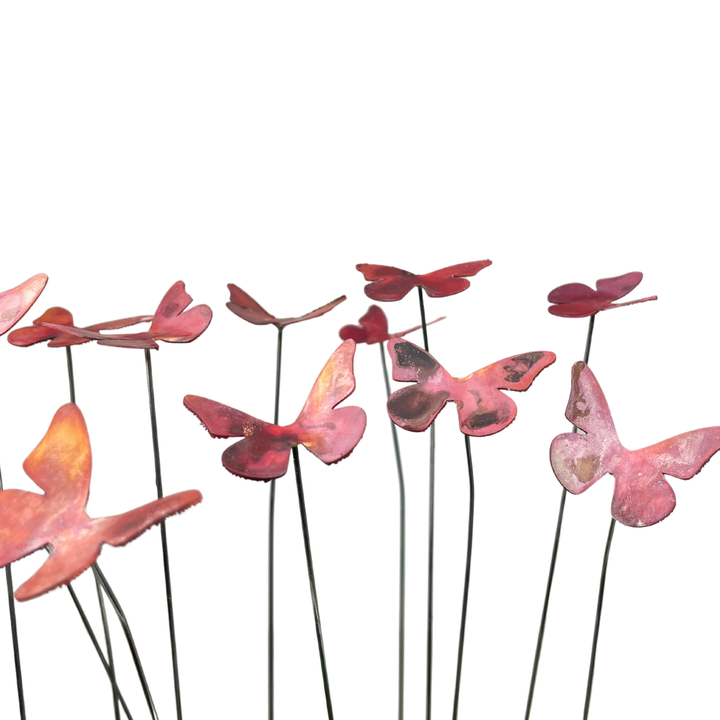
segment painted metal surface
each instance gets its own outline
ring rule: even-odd
[[[388,327],[388,320],[383,310],[378,305],[371,305],[368,310],[359,320],[359,325],[345,325],[339,330],[340,339],[352,339],[357,343],[375,344],[385,342],[390,339],[404,336],[421,328],[422,324],[403,331],[389,334]],[[446,318],[443,316],[426,324],[431,325]]]
[[[505,390],[524,391],[529,387],[540,372],[556,360],[555,354],[547,351],[529,352],[500,360],[463,378],[454,378],[427,351],[402,338],[388,341],[388,348],[393,364],[393,380],[416,383],[392,393],[387,403],[388,413],[394,423],[407,430],[418,432],[428,428],[448,401],[456,403],[461,432],[467,435],[480,437],[497,433],[512,423],[516,416],[517,408],[513,400],[501,391]]]
[[[0,293],[0,335],[4,334],[20,320],[37,299],[47,283],[48,277],[44,274],[37,274],[14,288]]]
[[[249,479],[268,481],[286,474],[292,446],[302,445],[326,464],[332,464],[347,457],[357,445],[365,431],[366,417],[362,408],[352,406],[335,408],[355,390],[353,367],[355,344],[354,340],[346,340],[333,353],[317,379],[296,421],[284,427],[265,422],[234,408],[206,398],[190,395],[184,398],[184,406],[197,416],[211,436],[217,438],[241,437],[245,438],[230,446],[223,452],[222,463],[230,473]]]
[[[267,311],[245,291],[233,284],[227,284],[230,291],[230,300],[226,305],[233,313],[250,323],[260,325],[273,324],[279,329],[288,325],[319,317],[325,314],[347,299],[343,295],[312,311],[298,317],[278,318],[272,315]]]
[[[622,303],[612,302],[628,295],[641,281],[644,275],[640,272],[631,272],[620,276],[602,279],[597,281],[595,290],[581,283],[570,283],[559,287],[550,292],[548,296],[548,301],[553,304],[547,309],[551,314],[562,317],[579,318],[591,316],[603,310],[641,303],[657,299],[657,295]]]
[[[356,269],[360,271],[369,283],[364,289],[366,295],[375,301],[397,301],[404,297],[415,287],[422,287],[430,297],[446,297],[466,290],[470,285],[470,280],[464,279],[475,275],[482,269],[492,264],[491,260],[484,260],[453,265],[424,275],[418,275],[390,266],[367,264],[356,264]]]
[[[615,486],[611,511],[615,520],[632,527],[642,527],[652,525],[664,519],[674,510],[676,502],[674,493],[664,474],[683,479],[689,479],[698,473],[706,462],[720,449],[720,427],[710,427],[684,433],[651,446],[632,451],[622,446],[618,437],[605,396],[595,376],[586,364],[578,361],[572,369],[570,398],[565,412],[567,419],[586,434],[567,433],[557,436],[551,444],[550,457],[552,468],[561,484],[572,494],[583,493],[607,473],[615,476]]]
[[[61,407],[56,413],[45,436],[25,461],[23,467],[28,476],[43,490],[45,494],[11,489],[0,492],[0,568],[47,545],[52,553],[42,566],[16,591],[15,596],[19,601],[31,599],[71,581],[92,565],[99,555],[102,543],[121,547],[136,538],[153,525],[200,502],[203,498],[199,491],[191,490],[171,495],[120,515],[95,519],[89,517],[85,510],[88,498],[91,472],[91,452],[87,429],[82,413],[75,404],[70,403]]]

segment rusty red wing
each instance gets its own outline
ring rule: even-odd
[[[391,338],[402,337],[421,328],[421,324],[400,332],[389,333],[387,317],[380,307],[376,305],[371,305],[367,312],[360,318],[359,325],[345,325],[339,332],[341,339],[352,339],[357,343],[375,344],[385,342]],[[430,325],[445,319],[444,316],[425,324]]]
[[[14,288],[0,293],[0,335],[4,334],[19,321],[34,303],[46,285],[48,278],[46,274],[37,274]]]

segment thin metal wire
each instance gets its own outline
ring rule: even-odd
[[[298,450],[297,446],[293,446],[292,452],[295,471],[301,520],[306,556],[311,594],[315,621],[316,631],[328,716],[329,720],[333,720],[333,712],[325,654],[317,595],[311,550],[309,533],[302,482]]]
[[[159,720],[136,646],[126,617],[119,603],[106,578],[97,563],[94,563],[92,567],[95,574],[99,579],[105,592],[113,607],[125,633],[128,644],[142,687],[151,715],[154,720]]]
[[[399,623],[398,646],[398,720],[403,720],[404,714],[404,667],[405,645],[405,567],[406,515],[405,484],[396,425],[390,420],[399,486],[399,518],[400,522],[399,555]],[[387,398],[391,393],[387,364],[384,349],[384,343],[379,343],[380,353]]]
[[[67,370],[69,384],[70,398],[70,403],[76,403],[75,394],[74,375],[71,348],[70,346],[66,346]]]
[[[602,569],[600,583],[593,640],[586,695],[583,720],[587,720],[588,716],[591,697],[598,639],[604,594],[604,590],[610,549],[616,522],[614,517],[610,524],[606,545]]]
[[[113,693],[113,701],[115,720],[119,720],[120,716],[118,692],[112,648],[111,640],[104,599],[101,585],[96,575],[95,577],[96,590],[100,609],[108,656],[107,661],[109,672],[108,671]]]
[[[172,594],[169,557],[166,524],[164,520],[160,524],[164,574],[166,590],[167,607],[173,672],[177,719],[182,720],[182,712],[179,675]],[[156,413],[150,349],[144,349],[150,412],[156,481],[157,495],[158,499],[162,498],[163,494]]]
[[[460,630],[458,649],[456,680],[453,710],[453,720],[457,720],[461,679],[464,644],[470,577],[472,554],[475,498],[474,475],[469,435],[465,435],[465,442],[469,483],[469,501],[467,543],[466,564]]]
[[[274,716],[274,552],[276,480],[272,479],[270,483],[268,535],[268,716],[269,720],[273,720]],[[282,338],[283,326],[278,328],[276,364],[275,398],[274,411],[274,424],[277,425],[279,421],[279,405],[281,376]]]
[[[564,514],[565,503],[568,491],[563,487],[561,497],[548,577],[535,654],[526,709],[525,720],[529,720],[530,716],[543,642],[549,604],[555,569]],[[584,354],[584,361],[587,365],[589,360],[591,344],[594,330],[595,315],[591,315],[589,321]],[[578,429],[573,425],[572,433],[576,433]]]

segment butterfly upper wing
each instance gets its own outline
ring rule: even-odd
[[[319,317],[325,314],[347,299],[345,295],[343,295],[299,317],[285,318],[279,318],[275,320],[275,324],[279,327],[283,327]]]
[[[582,283],[569,283],[556,288],[549,293],[547,300],[552,303],[566,303],[577,302],[595,299],[598,294],[596,290]]]
[[[184,282],[178,281],[169,290],[163,298],[154,315],[148,335],[166,342],[191,342],[201,335],[207,328],[212,318],[212,312],[208,305],[198,305],[189,310],[185,310],[192,300],[191,296],[186,292]]]
[[[382,301],[396,301],[401,299],[417,286],[419,279],[417,275],[401,269],[391,266],[367,264],[357,264],[356,269],[360,271],[369,283],[364,289],[365,294],[373,300]]]
[[[388,339],[388,323],[387,318],[383,310],[378,305],[371,305],[368,310],[359,320],[359,325],[347,325],[341,328],[339,335],[343,340],[352,339],[357,343],[363,343],[372,344],[382,342]]]
[[[14,288],[0,293],[0,335],[4,334],[20,320],[37,299],[46,285],[48,278],[46,274],[37,274]]]
[[[345,458],[350,454],[362,437],[366,424],[366,416],[362,408],[350,406],[341,408],[335,408],[355,390],[355,380],[353,372],[353,361],[356,344],[351,338],[343,342],[334,352],[317,378],[300,414],[295,422],[286,429],[296,434],[298,441],[325,463],[330,464]]]
[[[641,281],[643,277],[642,273],[637,271],[610,278],[599,279],[596,284],[599,296],[612,301],[623,297],[633,290]]]
[[[229,472],[239,476],[257,480],[269,480],[284,475],[287,470],[292,442],[292,438],[288,439],[284,428],[259,420],[250,415],[218,402],[197,396],[186,395],[183,402],[186,408],[196,415],[211,436],[216,438],[245,437],[225,450],[222,457],[223,464]]]
[[[226,305],[232,312],[248,322],[259,325],[272,324],[277,323],[277,318],[267,311],[245,291],[233,284],[228,284],[228,288],[230,292],[230,300]]]
[[[509,425],[515,418],[517,409],[513,400],[500,390],[526,391],[539,373],[555,361],[556,357],[554,353],[546,351],[538,351],[514,356],[498,361],[462,379],[456,380],[452,398],[457,404],[461,432],[473,436],[485,436],[497,433]]]
[[[393,365],[393,379],[397,381],[413,382],[417,384],[402,388],[390,395],[387,405],[388,413],[394,423],[407,430],[418,432],[427,429],[441,410],[451,397],[453,379],[434,357],[425,350],[402,338],[388,340],[388,349]]]
[[[482,269],[492,264],[491,260],[484,260],[457,264],[423,275],[419,276],[419,283],[430,297],[446,297],[463,291],[470,286],[470,281],[464,278],[476,275]]]

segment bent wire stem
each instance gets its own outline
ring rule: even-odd
[[[469,482],[469,502],[466,561],[465,575],[458,650],[457,668],[453,710],[453,720],[457,719],[458,714],[459,700],[464,644],[470,577],[472,554],[475,497],[474,476],[470,440],[469,436],[465,435],[465,442]]]
[[[157,714],[135,643],[126,617],[119,603],[106,578],[96,562],[92,566],[94,574],[98,577],[106,595],[110,601],[123,628],[128,644],[142,687],[145,698],[153,720],[158,720]]]
[[[405,644],[405,561],[406,511],[404,476],[401,459],[397,432],[395,424],[390,421],[398,477],[399,493],[400,536],[399,541],[399,634],[398,643],[399,647],[398,654],[398,720],[403,720],[404,714],[404,666]],[[389,399],[391,392],[389,378],[383,343],[379,343],[386,393]]]
[[[269,720],[273,720],[274,716],[274,536],[276,479],[271,479],[270,484],[268,536],[268,716]],[[282,336],[283,326],[279,326],[278,331],[276,365],[275,399],[274,410],[274,425],[279,423],[279,404],[281,373],[282,345]]]
[[[311,550],[301,473],[297,444],[291,448],[295,472],[299,504],[310,586],[315,622],[319,654],[328,716],[329,720],[334,720],[325,654],[319,610]]]
[[[182,712],[177,652],[169,559],[166,525],[164,519],[160,524],[164,574],[166,593],[169,629],[173,670],[176,711],[178,720],[182,720]],[[150,349],[144,349],[152,434],[157,494],[158,499],[163,498],[162,478],[161,473],[158,436]]]
[[[587,686],[583,720],[587,720],[588,716],[592,690],[598,638],[601,617],[608,560],[616,521],[614,517],[610,524],[606,545],[602,569],[600,583],[593,640]]]
[[[561,497],[551,559],[546,590],[538,635],[526,709],[525,720],[529,720],[531,711],[537,675],[544,637],[547,616],[560,538],[563,521],[567,490],[563,487]],[[595,315],[590,315],[584,355],[584,362],[588,364],[592,339],[594,329]],[[577,433],[577,427],[573,426],[573,433]]]

